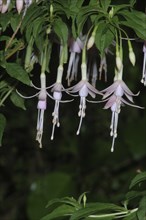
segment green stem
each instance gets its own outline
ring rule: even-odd
[[[46,63],[47,56],[46,58],[47,54],[47,50],[48,44],[47,38],[45,41],[44,48],[44,52],[42,52],[42,64],[41,73],[45,73],[46,67],[46,65],[47,61]]]
[[[2,99],[0,102],[0,106],[2,106],[4,102],[15,88],[16,87],[11,87],[11,88]]]

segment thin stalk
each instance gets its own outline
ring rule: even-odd
[[[11,87],[11,88],[2,99],[0,102],[0,106],[2,106],[4,102],[15,88],[16,87]]]

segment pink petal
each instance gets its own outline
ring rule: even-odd
[[[142,109],[143,109],[145,108],[140,106],[134,105],[126,101],[125,99],[121,98],[121,101],[126,104],[130,106]]]

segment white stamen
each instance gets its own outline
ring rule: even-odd
[[[81,97],[80,100],[79,110],[78,115],[80,117],[80,121],[77,132],[75,133],[78,135],[79,135],[82,123],[82,121],[85,116],[86,102],[86,98],[85,97]]]
[[[55,126],[57,125],[58,128],[60,126],[59,119],[59,101],[57,100],[55,100],[55,104],[53,114],[52,112],[53,120],[52,121],[53,125],[52,129],[51,140],[55,139],[54,138]]]
[[[141,82],[142,83],[146,86],[146,49],[145,50],[143,49],[144,52],[143,65],[142,77]],[[143,47],[146,48],[145,46]]]
[[[42,148],[42,140],[43,130],[44,116],[44,109],[38,109],[37,125],[37,132],[36,139],[39,143],[39,147]]]

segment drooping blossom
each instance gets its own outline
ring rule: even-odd
[[[70,84],[73,80],[77,78],[78,66],[79,61],[80,57],[80,54],[83,48],[84,44],[84,37],[81,37],[81,40],[79,37],[75,40],[71,40],[70,47],[70,55],[69,62],[68,66],[66,79],[68,80],[68,84],[70,87]]]
[[[94,87],[90,84],[86,78],[82,78],[82,80],[74,86],[73,87],[68,89],[69,93],[78,93],[80,97],[80,101],[79,108],[78,116],[80,117],[80,121],[77,131],[77,133],[75,134],[79,135],[82,122],[82,121],[85,116],[86,104],[88,94],[89,95],[93,98],[95,98],[96,94],[102,95],[102,93],[100,92]],[[82,64],[82,72],[84,68],[86,72],[86,64]]]
[[[113,138],[111,150],[112,153],[114,150],[115,139],[117,136],[117,132],[118,124],[119,114],[121,110],[121,106],[124,106],[125,104],[133,107],[142,108],[142,107],[135,105],[134,106],[133,96],[137,96],[139,94],[136,94],[132,93],[132,92],[124,82],[121,77],[115,77],[114,83],[112,85],[105,89],[100,92],[104,93],[103,100],[104,101],[106,101],[106,103],[104,107],[104,109],[108,109],[110,108],[112,112],[112,115],[110,127],[110,134]]]
[[[42,149],[42,143],[43,129],[44,119],[44,115],[47,105],[47,97],[48,95],[51,99],[52,98],[47,91],[50,87],[46,87],[46,77],[45,73],[41,73],[40,76],[40,80],[41,86],[40,88],[35,86],[35,85],[32,84],[32,88],[33,87],[38,90],[40,91],[35,94],[31,96],[24,96],[20,93],[17,90],[17,92],[22,98],[26,99],[30,99],[35,97],[38,96],[38,102],[37,107],[38,111],[37,122],[36,131],[37,129],[36,140],[38,141],[40,149],[41,147]]]
[[[42,141],[43,131],[44,117],[44,113],[46,109],[47,103],[47,99],[46,82],[46,75],[43,73],[42,72],[40,78],[41,82],[41,86],[40,91],[38,97],[38,102],[37,106],[38,112],[37,121],[37,125],[36,129],[37,129],[36,139],[38,142],[41,149],[42,147]]]
[[[142,77],[141,81],[144,85],[145,87],[146,85],[146,40],[143,46],[143,54],[144,52],[143,64]]]
[[[51,91],[53,94],[53,95],[52,99],[55,100],[55,104],[54,109],[52,114],[53,118],[52,122],[53,124],[51,138],[52,141],[54,138],[54,136],[55,126],[60,127],[59,116],[59,111],[60,103],[64,103],[72,101],[73,100],[62,100],[62,92],[66,92],[67,94],[67,92],[63,85],[62,84],[63,67],[62,65],[59,65],[57,73],[57,76],[56,83],[55,83],[50,87],[52,87]]]

